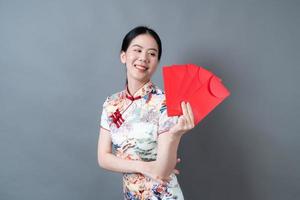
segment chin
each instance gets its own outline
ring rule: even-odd
[[[137,76],[132,78],[135,80],[140,82],[144,82],[143,83],[149,80],[151,80],[147,77],[143,77]]]

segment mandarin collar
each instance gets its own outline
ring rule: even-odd
[[[145,84],[132,95],[129,92],[128,88],[128,84],[126,84],[125,94],[127,99],[130,99],[132,101],[139,99],[149,94],[154,88],[154,84],[151,82],[153,81],[149,81]]]

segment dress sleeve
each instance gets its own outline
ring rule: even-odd
[[[101,127],[109,131],[110,131],[109,122],[108,116],[105,108],[107,103],[107,98],[102,107],[102,111],[100,123],[100,127]]]
[[[158,135],[165,132],[169,131],[170,128],[176,124],[178,120],[178,116],[174,116],[170,117],[167,115],[167,108],[165,102],[165,100],[161,105],[159,110],[160,114],[158,125]]]

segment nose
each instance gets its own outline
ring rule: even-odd
[[[147,62],[145,61],[147,61],[147,57],[146,53],[141,53],[139,57],[139,61]]]

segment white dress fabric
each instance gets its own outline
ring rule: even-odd
[[[160,134],[167,132],[171,127],[177,123],[178,117],[168,117],[165,102],[165,93],[150,81],[144,85],[133,95],[129,94],[127,87],[122,91],[109,96],[104,103],[101,118],[101,127],[109,131],[111,136],[115,155],[123,159],[133,160],[150,161],[156,160],[157,152],[157,140]],[[159,183],[149,177],[139,173],[123,173],[123,187],[124,199],[129,200],[184,200],[183,195],[175,174],[170,174],[171,180],[167,185]]]

